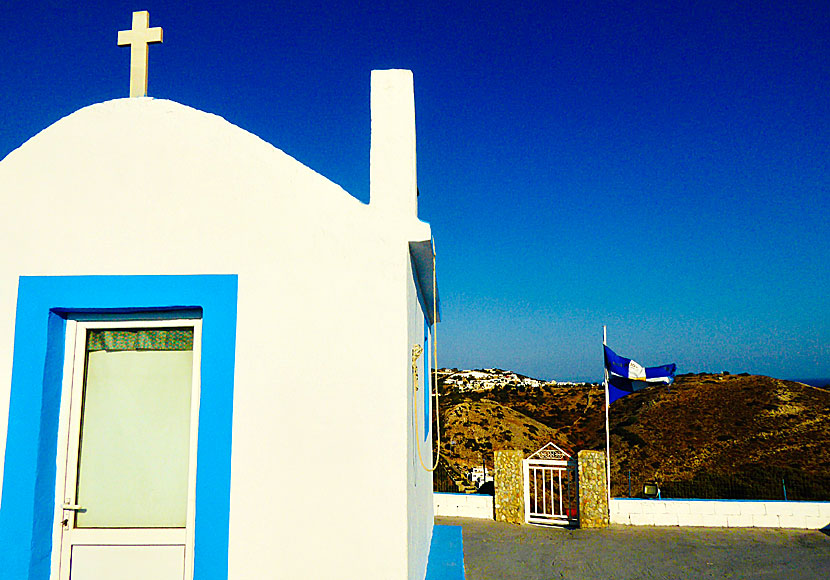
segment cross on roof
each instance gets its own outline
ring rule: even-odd
[[[132,30],[118,31],[118,46],[130,45],[131,51],[130,97],[142,97],[147,95],[148,63],[148,43],[162,43],[162,27],[149,28],[149,11],[138,11],[132,13]]]

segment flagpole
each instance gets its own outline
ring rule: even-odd
[[[608,505],[610,509],[611,487],[610,475],[611,471],[610,464],[610,438],[609,415],[609,409],[610,405],[609,400],[608,369],[605,363],[605,355],[603,351],[604,382],[605,400],[605,420],[606,442],[606,457],[607,493]],[[605,347],[607,343],[607,327],[603,324],[603,346]]]

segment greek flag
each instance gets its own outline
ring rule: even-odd
[[[676,370],[676,364],[672,364],[655,367],[644,367],[633,360],[622,357],[613,352],[608,346],[604,346],[605,367],[607,372],[609,391],[609,404],[626,395],[655,384],[672,384]]]

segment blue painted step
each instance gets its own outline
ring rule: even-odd
[[[464,569],[462,530],[462,526],[454,526],[434,525],[427,567],[426,580],[464,580],[465,576]]]

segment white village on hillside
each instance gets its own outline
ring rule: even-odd
[[[515,373],[498,369],[491,369],[460,371],[456,370],[438,369],[438,380],[448,387],[452,387],[460,391],[490,390],[497,388],[511,386],[522,386],[526,388],[537,388],[546,383],[542,381],[522,376]],[[551,384],[556,384],[554,380]]]
[[[582,382],[550,380],[546,381],[529,377],[510,371],[494,368],[467,370],[449,369],[441,368],[436,373],[439,383],[449,388],[462,392],[484,391],[502,388],[512,387],[524,389],[537,389],[542,387],[571,386],[586,384]]]

